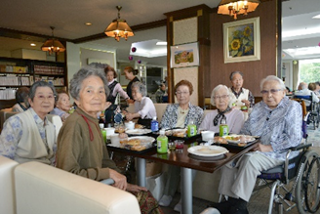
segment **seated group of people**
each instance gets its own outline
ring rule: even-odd
[[[98,123],[97,116],[101,110],[106,109],[106,101],[110,91],[106,75],[94,69],[87,69],[83,68],[74,75],[70,82],[70,94],[75,101],[77,108],[65,121],[56,140],[55,127],[45,116],[54,109],[56,94],[55,88],[47,83],[40,81],[33,84],[30,89],[28,97],[29,108],[25,111],[9,118],[5,123],[0,138],[0,154],[15,160],[21,163],[34,160],[49,164],[75,174],[99,181],[111,178],[115,181],[114,186],[118,188],[132,192],[138,197],[142,213],[146,213],[155,208],[156,201],[145,188],[127,183],[127,179],[110,159]],[[253,151],[245,155],[234,163],[229,163],[223,168],[221,181],[219,187],[219,193],[229,196],[229,200],[215,206],[222,213],[248,213],[246,206],[250,198],[257,175],[262,171],[283,163],[287,149],[299,144],[302,138],[302,113],[300,104],[287,98],[283,81],[275,76],[269,76],[262,80],[260,86],[263,100],[255,105],[248,120],[244,121],[243,113],[236,108],[232,108],[233,98],[238,97],[246,105],[253,107],[249,99],[244,99],[243,94],[252,96],[251,92],[242,88],[242,74],[235,72],[230,79],[240,76],[236,81],[241,83],[230,89],[223,85],[219,85],[214,88],[211,95],[211,103],[218,108],[209,113],[203,119],[203,109],[190,103],[190,98],[193,92],[193,86],[189,81],[183,80],[176,84],[174,88],[177,103],[168,105],[160,123],[160,128],[186,127],[191,121],[203,130],[211,130],[217,132],[222,119],[225,119],[230,128],[230,133],[252,135],[261,137],[261,142],[256,145]],[[131,83],[129,100],[133,99],[136,111],[135,113],[125,113],[128,120],[133,118],[150,119],[157,115],[152,101],[146,95],[145,86],[138,81]],[[171,185],[169,179],[165,189],[165,196],[170,196],[176,191],[178,183]],[[157,213],[163,213],[160,207],[155,209]],[[240,91],[236,88],[241,84]],[[173,179],[174,182],[179,179]]]

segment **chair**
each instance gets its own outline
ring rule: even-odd
[[[60,116],[51,114],[48,114],[47,117],[49,121],[53,123],[56,129],[56,136],[58,137],[59,132],[63,124],[61,119]]]
[[[313,101],[312,94],[310,95],[295,95],[294,94],[293,99],[298,101],[298,102],[303,100],[305,103],[307,112],[308,112],[307,118],[307,122],[308,124],[312,123],[314,128],[314,130],[319,127],[319,119],[318,108],[319,108],[318,104],[314,103]],[[310,105],[306,105],[309,103],[310,103]]]

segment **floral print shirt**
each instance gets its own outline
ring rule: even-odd
[[[274,150],[271,152],[259,152],[269,157],[281,160],[285,160],[286,153],[288,148],[297,146],[301,143],[302,137],[302,110],[301,106],[298,102],[290,100],[288,97],[284,97],[275,109],[271,109],[262,101],[255,105],[248,119],[245,123],[240,133],[248,135],[256,136],[260,136],[261,143],[264,145],[271,145]],[[298,152],[292,152],[291,157],[297,156]]]
[[[160,123],[160,127],[166,129],[170,129],[175,128],[177,123],[178,117],[178,110],[179,104],[170,104],[172,105],[168,105],[164,114],[162,118]],[[201,123],[203,114],[203,109],[197,106],[195,106],[189,103],[189,110],[185,120],[184,126],[186,127],[189,123],[192,120],[197,127],[199,127]]]

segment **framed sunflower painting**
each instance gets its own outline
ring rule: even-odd
[[[229,63],[251,61],[260,60],[260,17],[255,17],[257,18],[253,18],[237,21],[225,23],[223,25],[224,50],[224,63]]]

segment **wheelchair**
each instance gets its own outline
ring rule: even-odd
[[[263,188],[267,186],[271,188],[271,194],[269,203],[268,214],[272,214],[273,205],[275,204],[275,207],[279,214],[281,214],[285,211],[289,211],[295,207],[297,207],[299,213],[302,214],[316,213],[320,206],[320,159],[318,153],[310,149],[311,144],[301,144],[298,146],[290,149],[287,154],[285,163],[281,166],[276,167],[263,172],[257,177],[265,184],[257,186],[255,190]],[[289,159],[290,154],[294,151],[300,151],[299,155],[294,158]]]
[[[319,126],[320,121],[319,108],[319,104],[313,102],[312,94],[310,95],[294,95],[293,99],[299,102],[304,101],[310,103],[310,105],[306,107],[305,106],[307,113],[307,122],[308,124],[312,123],[315,131]]]

